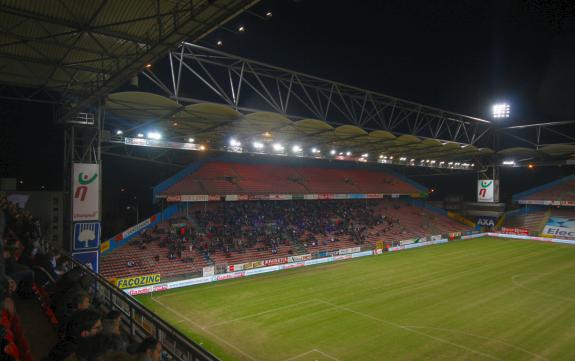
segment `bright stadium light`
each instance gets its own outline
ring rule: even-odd
[[[336,155],[336,150],[332,149],[330,152],[331,155]]]
[[[271,18],[273,15],[272,11],[267,11],[265,15],[266,17]]]
[[[195,139],[193,138],[188,138],[188,142],[190,143],[194,143]]]
[[[381,153],[379,156],[379,159],[383,159],[384,157],[383,153],[382,155]]]
[[[292,152],[297,153],[302,152],[302,148],[298,145],[294,145],[292,148]]]
[[[223,46],[223,42],[220,40],[218,40],[216,44],[218,47],[222,47]]]
[[[504,162],[501,164],[506,165],[512,166],[515,165],[515,161],[511,160],[507,160],[509,161],[502,161]]]
[[[260,142],[253,142],[253,147],[258,150],[260,150],[264,148],[264,144]]]
[[[507,103],[497,103],[499,104],[494,104],[492,107],[492,114],[493,118],[509,118],[510,114],[510,105]]]
[[[368,158],[369,156],[369,154],[368,153],[364,153],[364,155],[363,153],[361,157],[364,158]]]
[[[202,151],[206,150],[206,146],[204,145],[200,145],[199,148],[200,151]]]
[[[317,148],[316,149],[315,147],[311,149],[311,152],[314,154],[318,154],[322,152]]]
[[[347,156],[351,156],[352,153],[349,151],[347,151],[346,154]]]
[[[243,32],[245,31],[245,27],[242,25],[241,24],[238,28],[238,32]]]
[[[121,130],[117,130],[116,133],[116,135],[122,135],[123,133],[123,131]]]
[[[158,140],[162,138],[162,134],[158,132],[148,132],[147,135],[148,138],[151,139]]]
[[[229,142],[230,146],[235,147],[241,147],[241,142],[236,140],[237,139],[231,138]]]
[[[273,143],[273,147],[274,151],[280,152],[284,150],[284,146],[283,145],[279,143],[275,143],[274,145]]]
[[[138,133],[137,136],[139,138],[143,138],[144,136],[144,134],[142,133]]]

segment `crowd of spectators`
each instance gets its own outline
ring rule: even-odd
[[[37,298],[52,312],[53,324],[57,326],[58,341],[42,361],[159,361],[168,359],[159,342],[151,337],[139,342],[131,339],[122,332],[122,313],[115,310],[106,312],[95,291],[95,284],[92,277],[79,268],[74,268],[62,257],[55,253],[44,250],[41,246],[42,233],[38,220],[33,217],[31,213],[20,208],[5,197],[0,195],[0,245],[3,256],[0,263],[0,361],[32,361],[29,344],[25,336],[17,309],[20,300]]]
[[[260,251],[267,250],[275,254],[282,245],[292,247],[298,244],[306,249],[344,239],[352,241],[359,245],[365,242],[371,230],[376,226],[384,225],[386,232],[399,224],[399,220],[387,214],[382,214],[375,209],[380,203],[374,200],[325,200],[323,201],[301,201],[277,202],[261,201],[239,202],[223,202],[214,208],[198,210],[194,212],[193,221],[170,228],[170,234],[164,242],[168,249],[168,258],[181,257],[181,251],[188,247],[196,249],[207,258],[219,249],[229,256],[233,252],[244,252],[250,248],[256,248]]]

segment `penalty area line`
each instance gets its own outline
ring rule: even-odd
[[[232,344],[223,338],[217,335],[203,326],[195,322],[180,312],[165,304],[157,299],[152,299],[157,303],[179,317],[185,320],[192,325],[220,341],[235,350],[239,353],[243,355],[253,361],[259,361],[256,358]]]

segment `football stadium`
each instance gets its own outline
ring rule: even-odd
[[[303,0],[95,1],[3,1],[0,7],[0,100],[5,120],[0,138],[0,240],[4,256],[0,271],[0,361],[146,361],[567,360],[575,360],[575,133],[571,57],[566,42],[575,19],[563,6],[507,3],[494,13],[488,4],[446,9],[440,4],[362,4],[353,9],[341,4]],[[396,48],[393,56],[374,47],[391,28],[403,33],[382,46]],[[481,42],[496,37],[518,40],[517,49],[502,50],[503,41]],[[446,53],[441,40],[462,57],[436,60]],[[495,86],[504,63],[515,71]],[[386,79],[399,96],[381,92]],[[413,30],[401,27],[412,16]]]

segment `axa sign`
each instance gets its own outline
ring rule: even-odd
[[[479,180],[478,183],[478,202],[494,202],[494,181],[492,180]]]
[[[74,163],[73,166],[72,192],[73,200],[72,205],[73,221],[77,221],[98,220],[100,216],[99,188],[100,182],[99,178],[100,174],[100,168],[98,164]]]
[[[477,224],[478,226],[487,227],[494,227],[495,225],[495,221],[493,218],[489,217],[480,217],[479,219],[478,217]]]

